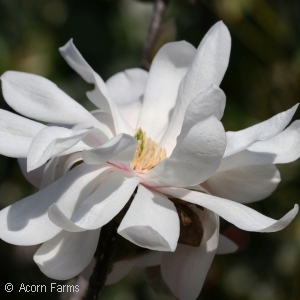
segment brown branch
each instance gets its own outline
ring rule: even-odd
[[[151,49],[155,40],[155,38],[158,32],[159,27],[161,23],[163,15],[169,0],[155,0],[154,10],[153,13],[148,31],[147,37],[144,45],[144,49],[142,59],[142,68],[149,71],[150,65],[148,60]]]
[[[117,233],[118,224],[113,220],[109,222],[109,223],[102,227],[99,239],[98,248],[97,248],[95,257],[96,259],[96,264],[94,268],[93,272],[89,280],[89,284],[88,289],[86,295],[84,299],[87,300],[96,300],[99,296],[104,285],[106,281],[108,272],[111,264],[112,259],[116,250],[119,237]]]
[[[137,187],[125,206],[114,219],[104,226],[101,229],[99,240],[96,252],[95,254],[96,264],[93,270],[93,272],[89,279],[89,284],[87,292],[84,300],[97,300],[104,286],[107,279],[107,276],[112,266],[112,261],[116,253],[118,244],[119,244],[120,236],[117,232],[118,227],[130,206],[137,192]]]

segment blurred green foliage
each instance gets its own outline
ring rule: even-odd
[[[221,18],[229,28],[233,39],[230,65],[221,86],[227,96],[227,103],[223,122],[226,130],[238,130],[264,120],[292,106],[299,101],[300,87],[300,0],[172,0],[164,18],[175,23],[164,32],[167,40],[177,32],[177,40],[185,40],[197,46],[208,29]],[[72,71],[59,55],[58,48],[72,38],[80,51],[93,68],[105,79],[126,68],[139,67],[145,38],[152,10],[152,3],[129,0],[38,0],[0,0],[0,74],[8,70],[24,71],[42,75],[50,79],[71,96],[89,109],[94,107],[86,100],[85,91],[91,88]],[[235,255],[219,256],[214,261],[199,299],[246,300],[298,300],[300,292],[300,217],[298,216],[289,227],[279,233],[265,234],[244,232],[227,223],[222,223],[222,230],[242,247]],[[37,247],[17,247],[0,241],[0,299],[59,299],[60,295],[53,293],[4,293],[4,283],[11,282],[17,287],[21,284],[49,284],[55,282],[42,274],[32,260],[32,256]],[[265,200],[251,205],[255,210],[274,218],[280,218],[300,200],[300,161],[280,167],[282,182],[272,196]],[[0,209],[36,191],[22,177],[15,159],[0,156]],[[154,294],[141,270],[136,270],[117,284],[106,287],[103,292],[103,299],[119,300],[131,300],[174,299]],[[0,108],[11,110],[1,97]]]

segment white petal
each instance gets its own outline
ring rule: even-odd
[[[221,82],[228,66],[231,47],[231,38],[227,27],[221,20],[212,26],[202,40],[198,48],[194,59],[191,66],[183,80],[182,85],[182,90],[180,91],[180,95],[185,101],[189,102],[200,93],[213,84],[219,85]]]
[[[144,97],[144,101],[138,124],[144,131],[146,131],[148,136],[157,141],[157,137],[169,122],[171,112],[175,105],[178,91],[179,84],[186,73],[191,64],[195,54],[195,48],[187,42],[181,41],[183,42],[177,42],[169,43],[163,46],[156,55],[153,61],[149,72],[149,76]]]
[[[144,267],[156,266],[160,265],[162,260],[163,254],[165,252],[154,251],[150,251],[146,253],[139,256],[134,259],[134,264],[135,266]]]
[[[129,172],[118,170],[108,175],[101,183],[100,187],[83,202],[71,218],[65,214],[66,207],[58,204],[52,206],[49,210],[49,217],[52,222],[63,229],[76,232],[84,230],[90,230],[100,228],[106,224],[117,215],[126,204],[132,195],[139,182],[138,178],[130,176]]]
[[[63,47],[59,48],[60,53],[69,65],[72,68],[87,82],[92,84],[99,85],[98,99],[93,100],[89,99],[98,107],[109,113],[111,112],[110,107],[110,103],[107,101],[110,97],[106,86],[101,77],[96,73],[94,71],[90,66],[84,59],[78,50],[73,43],[71,38]]]
[[[3,95],[6,101],[13,109],[22,114],[31,118],[41,120],[47,122],[51,122],[63,124],[89,123],[93,125],[99,125],[96,119],[78,103],[71,98],[50,81],[42,77],[37,75],[13,71],[8,71],[1,75]]]
[[[50,159],[45,165],[42,181],[40,186],[40,190],[41,189],[47,186],[60,178],[66,173],[82,162],[82,157],[81,152],[77,152],[72,154],[58,157],[56,158]]]
[[[124,261],[119,261],[113,264],[113,268],[111,272],[111,273],[108,274],[107,279],[105,283],[106,285],[110,285],[115,283],[119,281],[125,277],[131,270],[133,266],[133,262],[130,260],[122,260]]]
[[[174,204],[165,196],[153,191],[149,190],[143,186],[139,185],[137,193],[128,211],[122,221],[118,229],[118,233],[125,238],[141,247],[161,251],[174,251],[176,248],[179,235],[179,218]]]
[[[63,165],[66,158],[67,160],[67,156],[61,156],[63,157],[58,157],[51,159],[45,164],[42,181],[40,187],[40,189],[42,189],[49,185],[53,182],[63,176]]]
[[[30,145],[35,134],[45,127],[45,125],[33,121],[9,112],[4,110],[0,109],[0,138],[1,142],[0,147],[0,154],[10,157],[27,157],[27,155]]]
[[[93,272],[94,267],[96,263],[96,262],[95,258],[93,258],[86,268],[81,272],[80,277],[83,278],[88,284],[89,279]]]
[[[133,161],[137,144],[137,140],[131,136],[124,134],[119,134],[110,140],[102,146],[97,148],[83,151],[83,160],[88,164],[98,164],[103,163],[107,161],[118,164],[119,162],[125,165],[127,165],[127,169],[129,169],[129,165],[131,161]]]
[[[111,272],[108,274],[107,279],[105,283],[105,285],[110,285],[115,283],[119,281],[125,277],[131,270],[133,266],[133,260],[122,260],[124,261],[119,261],[113,264],[113,268]],[[89,279],[89,278],[92,274],[95,264],[95,259],[92,259],[92,261],[80,275],[83,280],[88,283]]]
[[[138,127],[137,127],[139,116],[141,111],[142,105],[140,102],[134,102],[134,103],[127,105],[122,106],[118,106],[118,108],[124,118],[130,127],[131,128],[134,130],[128,133],[132,132],[133,135],[134,134],[137,132]],[[124,130],[122,131],[118,131],[120,132],[124,132]]]
[[[157,190],[162,193],[192,203],[202,206],[214,212],[229,222],[242,229],[247,231],[264,232],[273,232],[278,231],[288,226],[298,213],[298,207],[297,203],[291,211],[290,211],[278,221],[265,216],[242,204],[236,202],[206,194],[177,188],[158,188]]]
[[[123,116],[131,127],[136,131],[137,129],[137,124],[140,113],[142,106],[145,89],[148,78],[148,73],[144,70],[135,68],[137,69],[129,69],[122,72],[116,74],[108,79],[106,83],[109,93],[112,99],[118,107],[121,112]]]
[[[94,81],[94,73],[90,66],[89,65],[84,59],[77,49],[73,43],[73,39],[70,39],[64,46],[59,48],[59,50],[61,54],[66,61],[85,81],[89,83],[93,83]]]
[[[87,96],[94,104],[112,115],[114,121],[114,125],[116,134],[122,133],[126,133],[132,135],[134,134],[134,130],[130,126],[125,119],[118,108],[112,100],[111,100],[109,95],[105,97],[107,104],[108,108],[105,109],[105,105],[103,105],[103,103],[99,101],[98,100],[104,97],[103,94],[103,90],[106,89],[105,83],[103,81],[98,75],[96,78],[95,84],[95,88],[93,91],[87,92]],[[107,90],[104,94],[108,94]]]
[[[219,197],[228,199],[242,203],[249,203],[263,199],[271,195],[278,185],[280,181],[280,174],[275,165],[258,165],[254,166],[248,166],[216,173],[205,182],[203,186],[209,193]]]
[[[63,163],[62,174],[64,174],[71,170],[74,166],[76,163],[81,162],[83,161],[82,157],[82,153],[81,152],[78,152],[71,154],[67,156]]]
[[[45,165],[43,165],[36,169],[30,172],[27,172],[27,162],[26,158],[18,158],[18,162],[21,169],[22,173],[27,180],[33,185],[38,188],[40,187],[42,181]]]
[[[226,151],[223,157],[229,156],[233,154],[243,150],[249,147],[257,141],[261,141],[271,139],[283,130],[290,122],[299,104],[284,112],[280,113],[265,121],[240,131],[234,132],[226,132],[227,138],[227,144]]]
[[[82,157],[81,152],[76,152],[69,155],[66,155],[54,158],[49,160],[44,166],[44,168],[42,180],[40,185],[40,189],[42,189],[49,185],[60,178],[66,173],[82,162]],[[34,170],[29,173],[36,171]]]
[[[172,154],[165,162],[164,171],[162,175],[152,180],[147,180],[145,183],[150,186],[171,186],[184,187],[198,184],[204,181],[212,175],[218,168],[225,150],[226,142],[225,132],[221,122],[213,116],[200,122],[193,126],[183,140],[181,144],[176,146]]]
[[[99,237],[100,229],[96,230],[77,233],[63,231],[52,239],[44,243],[37,251],[34,256],[34,260],[37,264],[42,272],[48,277],[59,280],[64,280],[72,278],[77,275],[83,270],[85,269],[92,259],[97,247]]]
[[[197,123],[206,119],[213,115],[219,120],[222,118],[225,106],[226,101],[226,97],[223,91],[217,86],[213,84],[208,88],[198,95],[188,106],[185,114],[181,131],[177,139],[177,145],[181,144],[184,138],[192,127]]]
[[[154,251],[150,251],[145,254],[139,256],[133,260],[125,260],[116,262],[113,266],[113,270],[108,275],[107,280],[105,284],[108,285],[114,284],[122,279],[129,273],[133,266],[133,265],[141,267],[145,267],[156,266],[160,265],[162,260],[163,252]],[[87,279],[92,273],[93,268],[95,263],[93,262],[84,272],[83,276]]]
[[[129,125],[121,114],[116,105],[112,100],[110,96],[106,85],[102,79],[87,63],[74,45],[71,39],[67,44],[59,49],[61,54],[70,66],[85,80],[90,83],[95,84],[95,89],[92,91],[87,93],[88,98],[98,107],[111,114],[113,118],[116,132],[116,134],[124,132],[124,133],[133,134],[133,129]]]
[[[199,185],[197,185],[193,186],[187,187],[187,189],[201,192],[209,194],[209,193],[203,186]]]
[[[107,169],[96,168],[92,166],[87,166],[82,164],[69,172],[63,177],[36,193],[19,201],[0,211],[0,238],[9,243],[20,245],[32,245],[44,242],[52,238],[62,230],[52,223],[48,217],[48,209],[54,203],[58,203],[65,208],[66,215],[70,217],[81,202],[89,196],[97,184],[99,175]]]
[[[198,297],[203,285],[208,271],[210,267],[218,246],[219,228],[219,222],[218,218],[214,213],[210,213],[214,215],[214,232],[210,239],[205,243],[201,243],[200,247],[193,247],[179,244],[175,252],[173,253],[164,253],[162,261],[161,270],[163,278],[174,295],[180,300],[194,300]],[[203,224],[205,231],[206,224]]]
[[[280,153],[282,149],[284,155],[285,149],[284,151],[285,146],[289,147],[289,145],[281,145],[275,144],[274,151],[268,152],[263,152],[265,151],[259,152],[250,151],[247,149],[243,150],[234,154],[223,158],[219,168],[216,172],[225,172],[229,170],[250,166],[261,165],[274,164],[277,156],[277,148]],[[287,154],[292,154],[283,157],[295,156],[291,153],[297,153],[295,146],[291,152],[287,148]],[[258,142],[256,143],[267,143],[273,139],[271,139],[266,141]],[[255,146],[256,142],[255,144],[252,146]]]
[[[282,132],[273,138],[265,141],[261,141],[254,144],[247,150],[254,152],[258,154],[264,153],[268,153],[275,154],[275,158],[273,162],[274,164],[281,163],[288,163],[293,161],[299,158],[300,154],[300,146],[299,148],[300,140],[300,119],[294,122]]]
[[[212,238],[215,233],[216,229],[216,225],[219,224],[219,218],[216,214],[211,211],[207,209],[200,209],[194,205],[189,205],[189,209],[190,207],[198,216],[198,217],[202,224],[203,228],[203,234],[201,242],[201,244],[205,244],[206,243]]]
[[[167,130],[161,141],[161,147],[166,148],[169,154],[175,146],[176,142],[176,137],[179,135],[183,121],[186,109],[193,99],[207,88],[213,84],[219,85],[224,75],[228,65],[231,45],[231,40],[229,32],[226,26],[221,21],[217,23],[210,29],[201,42],[198,48],[193,62],[192,63],[190,68],[180,84],[177,101],[171,121]]]
[[[61,127],[56,127],[47,127],[40,131],[34,138],[31,144],[28,154],[28,172],[42,165],[49,159],[56,156],[69,154],[74,152],[81,151],[84,149],[90,149],[90,146],[94,147],[101,145],[109,139],[98,129],[89,129],[73,130]],[[80,142],[83,141],[84,143]]]
[[[106,83],[110,95],[116,104],[121,107],[126,106],[132,104],[136,102],[142,103],[142,99],[145,89],[148,77],[148,72],[142,69],[135,68],[133,69],[128,69],[123,72],[120,72],[114,75],[107,80]]]
[[[298,119],[283,131],[274,137],[270,139],[262,141],[258,141],[251,146],[249,148],[226,157],[222,160],[221,164],[217,172],[221,172],[232,169],[240,167],[255,165],[278,164],[284,163],[288,163],[294,161],[300,157],[300,122]]]
[[[153,179],[159,176],[163,173],[166,160],[163,160],[162,162],[157,165],[148,172],[143,174],[141,173],[139,173],[134,170],[132,170],[136,176],[137,176],[143,180],[145,183],[151,182],[147,180],[149,180]]]
[[[90,112],[98,121],[99,122],[105,125],[109,129],[111,133],[111,137],[115,136],[116,135],[114,126],[114,122],[111,114],[103,111],[104,110],[98,109]]]
[[[225,236],[221,234],[219,236],[219,241],[218,248],[216,254],[228,254],[236,252],[238,250],[238,246],[231,240],[229,239]]]
[[[81,300],[84,296],[86,292],[88,287],[88,283],[84,278],[79,275],[73,282],[73,287],[72,287],[70,295],[69,300]]]

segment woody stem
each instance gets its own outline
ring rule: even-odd
[[[88,289],[84,300],[97,300],[105,284],[111,263],[113,257],[116,250],[119,237],[117,233],[118,224],[113,220],[109,222],[109,223],[102,227],[99,239],[99,241],[95,256],[96,260],[96,264],[94,268],[93,272],[89,280],[89,284]]]
[[[155,0],[154,8],[146,40],[144,45],[144,49],[142,59],[142,68],[146,70],[149,70],[150,66],[149,60],[148,60],[151,49],[155,40],[155,38],[158,32],[159,27],[161,23],[163,15],[169,0]]]

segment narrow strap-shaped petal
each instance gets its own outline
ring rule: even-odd
[[[112,100],[110,96],[106,85],[100,76],[96,73],[94,71],[84,59],[75,46],[71,39],[67,44],[59,49],[61,54],[69,65],[85,80],[90,83],[95,84],[95,89],[87,93],[88,98],[98,107],[111,114],[113,118],[116,132],[117,134],[124,132],[129,134],[133,134],[133,129],[129,125],[121,114],[116,105]]]
[[[238,246],[231,240],[225,236],[221,234],[219,235],[219,239],[218,248],[216,254],[228,254],[236,252],[238,250]]]
[[[133,266],[133,260],[121,260],[123,261],[118,261],[112,265],[112,268],[111,272],[107,275],[107,279],[105,283],[105,285],[110,285],[115,283],[121,280],[122,279],[129,273]],[[90,263],[80,275],[81,278],[88,284],[89,279],[93,272],[93,271],[95,264],[95,259],[93,259]]]
[[[224,111],[226,101],[226,97],[223,91],[217,86],[213,84],[203,92],[196,96],[196,98],[191,102],[187,108],[184,118],[180,134],[177,138],[177,145],[180,145],[185,137],[189,131],[195,124],[208,118],[211,116],[215,116],[219,120],[222,118]]]
[[[45,127],[45,125],[25,118],[1,109],[0,110],[0,141],[1,139],[0,148],[0,154],[10,157],[17,157],[15,158],[27,157],[28,151],[33,138],[39,131]]]
[[[156,266],[160,265],[162,260],[163,254],[165,252],[154,251],[150,251],[146,253],[139,256],[135,258],[133,262],[135,266],[144,267]]]
[[[13,71],[8,71],[1,75],[3,95],[7,103],[15,110],[21,114],[34,119],[61,124],[66,124],[89,123],[96,127],[101,127],[101,124],[85,109],[78,103],[61,90],[53,83],[47,79],[37,75]]]
[[[106,86],[101,77],[96,73],[94,71],[90,66],[85,60],[73,43],[73,39],[70,39],[63,47],[59,48],[60,53],[69,65],[72,68],[87,82],[92,84],[99,85],[99,98],[94,101],[90,100],[98,107],[109,113],[111,112],[110,103],[108,103],[109,94]]]
[[[231,39],[229,31],[225,24],[221,20],[211,27],[202,40],[198,48],[194,59],[187,73],[182,82],[182,86],[178,96],[187,104],[200,93],[213,84],[220,85],[228,66],[231,47]]]
[[[54,158],[49,160],[44,166],[43,174],[41,183],[39,187],[41,189],[42,189],[49,185],[53,182],[57,180],[72,169],[78,164],[82,161],[82,157],[81,152],[76,152],[69,155],[66,155]],[[36,169],[28,173],[34,172],[40,168]]]
[[[148,78],[148,72],[141,69],[136,68],[132,69],[128,69],[123,72],[119,72],[111,77],[106,81],[106,85],[113,101],[118,107],[123,116],[131,127],[136,131],[137,129],[137,124],[141,109],[142,108],[143,98]]]
[[[82,163],[83,161],[82,157],[82,153],[80,152],[76,152],[69,155],[68,155],[64,161],[62,169],[62,174],[64,174],[71,170],[74,166],[76,164],[80,162]]]
[[[196,185],[194,186],[186,187],[187,189],[195,191],[199,191],[200,192],[209,194],[209,192],[201,185]]]
[[[87,285],[88,284],[90,276],[92,275],[94,267],[96,262],[95,258],[93,258],[89,264],[87,266],[80,274],[79,277],[86,281]]]
[[[158,191],[167,195],[193,203],[204,207],[214,212],[229,222],[242,229],[247,231],[262,232],[273,232],[278,231],[288,226],[298,213],[298,205],[295,204],[294,208],[290,211],[278,221],[265,216],[242,204],[236,202],[206,194],[177,188],[159,188]]]
[[[129,169],[129,164],[133,160],[135,153],[137,144],[137,140],[131,136],[124,134],[119,134],[110,140],[102,146],[97,148],[83,151],[83,160],[88,164],[99,164],[104,162],[109,161],[116,164],[120,163]]]
[[[278,164],[284,163],[288,163],[294,161],[300,157],[300,122],[298,119],[283,131],[274,137],[268,140],[256,142],[250,147],[242,151],[236,153],[230,156],[223,158],[220,166],[217,172],[221,172],[232,169],[240,167],[255,165]]]
[[[146,182],[150,182],[151,181],[146,181],[157,177],[163,173],[166,160],[163,160],[162,162],[157,165],[148,172],[143,174],[144,173],[139,173],[134,170],[133,170],[136,176],[137,176]]]
[[[111,114],[104,111],[100,109],[97,109],[89,112],[101,123],[105,124],[110,131],[111,133],[111,137],[116,135],[115,131],[114,122]]]
[[[278,145],[277,142],[274,146],[274,150],[268,151],[257,152],[246,149],[229,156],[223,158],[218,170],[215,172],[225,172],[229,170],[250,166],[258,165],[262,165],[275,164],[275,160],[276,161],[280,160],[280,152],[283,151],[284,159],[285,158],[296,156],[295,153],[297,153],[297,147],[287,144]],[[263,143],[269,144],[268,142],[272,140],[263,141]],[[287,155],[284,154],[287,153]]]
[[[133,266],[143,267],[147,267],[156,266],[160,265],[162,260],[163,252],[155,251],[150,251],[146,253],[137,257],[137,258],[130,260],[125,260],[119,261],[113,264],[113,268],[111,272],[111,273],[108,274],[107,280],[105,284],[108,285],[114,284],[122,279],[129,273]]]
[[[42,180],[40,185],[40,189],[42,189],[49,185],[60,178],[65,174],[74,168],[77,164],[78,163],[82,162],[82,157],[81,152],[76,152],[69,155],[66,155],[54,158],[49,160],[44,166],[44,170]],[[104,166],[100,166],[101,169]],[[33,172],[36,170],[32,171]]]
[[[0,238],[9,243],[19,245],[32,245],[44,242],[52,238],[62,230],[52,223],[48,216],[48,209],[54,203],[59,203],[65,207],[65,213],[69,218],[81,202],[89,196],[98,183],[98,178],[109,167],[103,168],[96,168],[92,166],[87,166],[82,164],[70,171],[63,177],[38,192],[15,203],[7,207],[0,211]]]
[[[268,153],[275,154],[275,158],[273,162],[274,164],[281,163],[288,163],[294,161],[299,158],[300,154],[300,146],[299,148],[300,140],[300,119],[294,122],[282,132],[277,135],[273,138],[268,140],[257,142],[247,149],[258,154],[263,153]]]
[[[224,157],[232,155],[249,147],[254,143],[258,141],[268,140],[272,138],[281,132],[290,122],[298,106],[298,103],[290,109],[284,112],[280,113],[265,121],[240,131],[234,132],[226,132],[227,138],[227,144],[226,151]]]
[[[174,42],[164,45],[157,53],[152,63],[149,73],[149,77],[145,91],[144,100],[138,124],[144,131],[146,131],[148,136],[155,140],[162,130],[168,125],[170,118],[170,114],[175,105],[178,91],[179,84],[186,73],[191,64],[195,54],[195,48],[187,42],[182,41],[180,42]]]
[[[273,165],[256,165],[252,166],[247,166],[216,173],[201,185],[211,194],[223,198],[228,199],[242,203],[250,203],[264,199],[272,194],[277,187],[281,179],[278,169]]]
[[[154,179],[146,180],[145,183],[150,186],[171,186],[184,187],[199,184],[207,179],[218,169],[226,147],[226,138],[224,129],[220,121],[213,116],[198,123],[192,127],[183,140],[181,144],[176,146],[171,156],[165,160],[164,171],[161,175]]]
[[[37,251],[34,256],[34,260],[37,264],[42,272],[48,277],[59,280],[66,280],[74,277],[84,270],[91,261],[96,250],[99,238],[100,229],[96,230],[88,231],[77,233],[62,231],[52,239],[44,243]]]
[[[65,211],[66,209],[65,205],[55,204],[49,209],[49,217],[52,222],[65,230],[77,232],[85,230],[90,230],[100,228],[106,224],[117,215],[126,204],[130,198],[139,182],[139,179],[131,176],[128,172],[117,170],[110,174],[102,181],[100,186],[82,203],[71,218],[70,214],[66,215]]]
[[[33,185],[38,188],[41,186],[41,182],[42,182],[45,165],[43,165],[36,169],[30,172],[27,172],[27,159],[25,158],[18,158],[18,162],[21,169],[22,173],[27,180],[29,182]]]
[[[125,238],[141,247],[161,251],[174,251],[176,248],[179,235],[179,218],[174,204],[165,196],[154,191],[148,189],[141,185],[139,185],[137,193],[128,211],[122,221],[118,229],[118,233]]]
[[[207,33],[201,42],[198,48],[193,62],[187,73],[180,83],[176,105],[168,128],[165,133],[161,141],[161,147],[165,148],[169,154],[176,144],[176,138],[180,132],[186,110],[191,101],[199,94],[213,84],[218,86],[223,78],[228,65],[231,46],[231,38],[228,29],[221,20],[213,26]]]
[[[53,127],[47,127],[41,130],[34,138],[30,146],[28,154],[27,166],[28,172],[42,165],[49,159],[56,156],[63,155],[79,151],[85,149],[90,149],[89,145],[90,146],[101,145],[109,139],[103,134],[100,130],[95,128],[93,129],[73,130],[61,127],[51,126]],[[84,143],[77,144],[81,141],[86,142]]]
[[[215,217],[207,219],[213,222],[214,229],[213,234],[207,242],[203,243],[198,247],[193,247],[179,244],[175,252],[171,253],[164,253],[161,266],[162,275],[164,280],[177,299],[182,300],[195,300],[198,296],[201,290],[214,257],[218,246],[219,230],[219,218],[214,213],[210,212]],[[207,224],[203,223],[204,231]]]
[[[42,180],[40,185],[40,189],[42,189],[49,185],[53,182],[57,180],[72,169],[78,164],[75,163],[81,164],[78,162],[82,162],[82,157],[81,152],[76,152],[69,155],[66,155],[54,158],[49,160],[44,166],[44,168]],[[34,172],[36,171],[34,170],[28,173]]]
[[[137,102],[142,104],[142,98],[144,94],[147,81],[148,77],[148,72],[142,69],[134,68],[132,69],[128,69],[123,72],[118,73],[109,78],[106,82],[107,87],[110,95],[116,104],[120,107],[126,106]]]
[[[40,189],[42,189],[49,185],[53,182],[63,176],[63,167],[64,163],[67,158],[67,156],[62,156],[60,157],[56,157],[52,159],[50,159],[45,165],[42,180],[40,187]]]
[[[122,133],[126,133],[132,135],[134,134],[134,130],[131,127],[127,122],[116,105],[110,98],[108,91],[104,93],[103,90],[107,90],[106,86],[102,79],[98,74],[94,83],[95,85],[95,89],[91,91],[87,92],[87,96],[91,102],[92,102],[98,107],[111,114],[113,118],[115,130],[116,134]],[[105,97],[107,105],[103,105],[103,103],[98,100]],[[104,94],[107,95],[108,96],[104,96]]]

